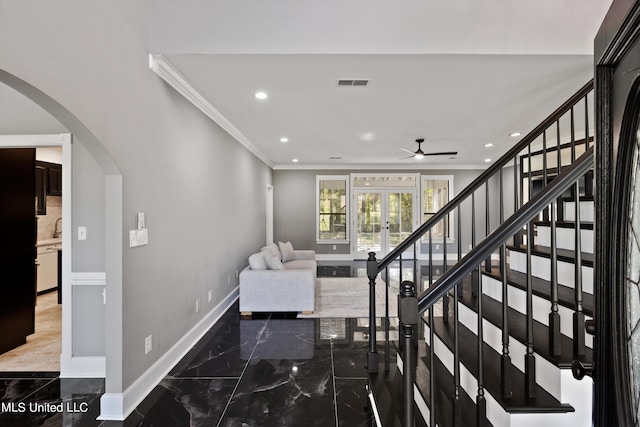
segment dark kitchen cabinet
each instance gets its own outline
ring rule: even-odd
[[[61,165],[55,164],[49,164],[47,171],[48,171],[47,178],[47,194],[54,196],[62,196],[62,169]]]
[[[47,180],[47,168],[40,165],[36,165],[35,171],[36,191],[36,215],[46,215],[46,202]]]

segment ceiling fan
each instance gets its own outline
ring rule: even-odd
[[[453,152],[446,152],[428,153],[424,153],[421,149],[421,145],[424,141],[423,137],[415,140],[418,144],[418,150],[414,152],[414,151],[401,147],[401,149],[407,152],[412,154],[411,156],[405,157],[398,160],[403,160],[409,158],[415,158],[416,160],[420,160],[426,156],[450,155],[457,155],[458,153],[457,151]]]

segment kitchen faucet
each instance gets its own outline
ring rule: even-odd
[[[61,222],[62,218],[58,218],[56,221],[55,225],[55,229],[53,237],[56,238],[61,237],[62,233],[62,230],[58,230],[58,226]]]

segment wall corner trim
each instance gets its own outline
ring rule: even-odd
[[[162,380],[173,368],[210,329],[239,297],[239,285],[230,292],[221,302],[208,313],[189,331],[122,393],[106,393],[101,396],[100,413],[98,420],[124,421],[144,399]]]
[[[149,68],[176,90],[241,144],[256,156],[268,166],[273,169],[274,165],[263,152],[256,147],[251,141],[201,95],[190,81],[172,64],[162,54],[149,54]]]

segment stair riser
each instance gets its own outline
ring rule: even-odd
[[[574,264],[558,260],[557,267],[558,283],[573,289],[575,281],[575,268]],[[550,281],[551,272],[550,267],[551,263],[549,258],[532,255],[531,263],[532,267],[532,275],[541,279]],[[515,251],[509,251],[509,266],[512,270],[526,274],[526,254]],[[593,295],[593,268],[588,266],[582,265],[583,288],[583,292]]]
[[[540,297],[533,295],[533,309],[534,319],[548,327],[549,321],[550,301]],[[518,288],[508,285],[508,305],[522,314],[526,314],[526,292]],[[570,338],[573,338],[573,315],[574,311],[569,308],[559,305],[558,310],[560,317],[560,329],[562,334]],[[502,283],[494,278],[483,275],[483,294],[488,296],[502,303]],[[593,336],[585,333],[585,342],[587,347],[593,348]],[[585,318],[591,319],[590,315]]]
[[[581,221],[590,222],[594,222],[594,214],[595,212],[594,201],[580,201],[580,217]],[[561,220],[568,221],[575,221],[575,202],[571,201],[564,201],[564,218],[561,218]]]
[[[486,392],[485,396],[486,400],[487,418],[494,427],[512,427],[509,420],[510,416],[494,398],[490,393]],[[465,366],[461,363],[460,370],[460,381],[461,387],[466,394],[475,402],[477,397],[478,385],[477,380]],[[453,363],[454,359],[453,354],[441,340],[434,333],[434,352],[453,377]],[[429,344],[429,326],[425,324],[424,339]]]
[[[576,417],[575,413],[556,414],[536,413],[527,413],[525,418],[522,414],[509,413],[499,404],[489,391],[485,389],[486,407],[487,420],[495,427],[513,427],[530,426],[563,427],[577,425],[590,425],[583,422],[584,414]],[[564,390],[580,389],[571,394],[566,403],[570,403],[576,400],[590,401],[591,397],[590,389],[585,388],[586,383],[576,385],[579,381],[574,380],[572,376],[560,371],[563,392],[561,394],[567,395]],[[465,366],[461,364],[460,369],[460,381],[462,389],[472,400],[476,401],[478,386],[477,380]],[[448,347],[434,334],[434,354],[440,359],[452,376],[453,374],[453,354]],[[425,341],[429,343],[429,326],[425,324]],[[587,415],[586,419],[590,421],[590,406],[584,409]],[[544,375],[542,374],[537,371],[537,375]]]
[[[563,228],[558,227],[556,230],[556,236],[557,248],[561,249],[574,250],[575,246],[575,229]],[[594,254],[594,230],[584,229],[581,232],[581,252]],[[551,228],[548,226],[543,226],[537,225],[537,235],[535,238],[535,244],[542,246],[551,247]]]
[[[536,382],[543,387],[558,400],[563,401],[561,394],[561,386],[559,383],[560,373],[560,369],[548,362],[541,356],[534,354],[536,362]],[[498,353],[502,353],[502,331],[494,325],[486,320],[483,320],[483,333],[484,341],[492,347]],[[526,347],[514,338],[510,336],[509,345],[509,350],[512,364],[524,374],[525,368],[524,363],[525,359]],[[477,314],[472,310],[460,303],[459,304],[459,318],[461,323],[475,334],[477,335]]]

